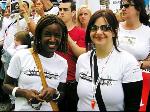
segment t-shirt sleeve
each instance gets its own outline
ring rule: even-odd
[[[79,81],[79,77],[80,77],[79,73],[80,63],[79,65],[80,61],[79,62],[80,58],[81,57],[79,57],[76,64],[76,69],[75,76],[77,83]]]
[[[142,76],[142,70],[141,70],[138,62],[135,58],[134,56],[130,55],[129,55],[125,58],[127,59],[125,63],[126,63],[125,68],[123,73],[123,77],[122,81],[123,83],[127,83],[141,81],[143,79]]]
[[[9,64],[8,70],[7,71],[7,75],[8,75],[13,78],[16,78],[17,79],[21,73],[21,64],[19,56],[16,54],[12,57],[12,58]]]

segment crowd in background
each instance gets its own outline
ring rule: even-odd
[[[146,77],[150,77],[149,71],[150,65],[150,18],[146,9],[146,1],[142,0],[120,0],[119,5],[119,9],[115,12],[110,8],[108,6],[109,0],[105,0],[105,4],[100,1],[101,8],[94,12],[88,4],[88,0],[85,0],[85,4],[76,7],[77,0],[23,0],[11,1],[7,0],[5,10],[0,6],[0,48],[1,52],[0,71],[0,96],[0,102],[10,102],[9,110],[33,110],[50,111],[54,110],[52,104],[46,103],[54,100],[57,104],[60,111],[112,111],[150,111],[150,79],[148,83],[145,82]],[[45,88],[41,83],[43,83],[40,79],[41,69],[39,70],[35,60],[34,60],[31,53],[37,53],[43,68],[43,74],[45,75],[47,83]],[[147,98],[142,102],[143,96]],[[28,50],[32,48],[32,52]],[[145,106],[142,107],[143,102]]]

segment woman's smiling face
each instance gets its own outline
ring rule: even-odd
[[[47,54],[51,53],[50,54],[55,52],[57,49],[61,41],[62,35],[62,30],[59,24],[54,23],[52,24],[47,26],[43,29],[42,33],[41,44],[42,48],[42,52],[46,53]]]
[[[113,41],[112,40],[113,32],[112,34],[111,28],[107,22],[106,19],[102,18],[104,17],[101,17],[97,18],[97,19],[94,24],[91,28],[91,30],[90,35],[91,39],[95,45],[97,47],[101,47],[106,46],[111,43],[111,45]]]

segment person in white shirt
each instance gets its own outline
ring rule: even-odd
[[[61,98],[63,84],[66,82],[67,72],[68,67],[67,60],[55,53],[56,50],[64,52],[68,51],[67,50],[67,28],[61,19],[60,19],[55,15],[46,15],[41,18],[37,24],[35,32],[35,37],[33,49],[33,52],[31,53],[28,49],[21,50],[16,53],[12,58],[10,62],[6,77],[5,78],[3,88],[6,93],[11,94],[16,97],[15,102],[15,111],[52,111],[52,106],[49,102],[52,100],[56,100],[60,98]],[[45,78],[46,79],[47,87],[43,88],[40,76],[41,70],[38,69],[35,62],[34,57],[33,59],[32,53],[33,53],[37,53],[41,62],[42,65]],[[56,92],[58,93],[60,94],[56,94]],[[57,97],[55,96],[58,95]]]
[[[7,67],[9,67],[9,65],[10,61],[13,56],[14,54],[15,56],[15,53],[23,49],[26,49],[31,48],[31,37],[28,32],[24,31],[19,31],[21,32],[17,32],[14,36],[15,36],[14,40],[14,44],[13,42],[12,45],[9,46],[6,51],[7,59],[7,61],[5,60],[6,61],[5,64],[6,65],[7,63]],[[11,103],[14,107],[15,101],[15,97],[14,97],[11,95],[9,95],[11,100]],[[4,68],[7,70],[9,68]]]
[[[126,51],[123,50],[117,47],[117,37],[118,37],[117,33],[119,25],[114,13],[110,10],[99,10],[92,15],[89,21],[86,32],[86,45],[87,53],[81,54],[77,60],[76,69],[76,79],[78,83],[77,92],[79,97],[78,106],[78,111],[138,111],[140,104],[141,97],[142,91],[142,73],[138,62],[135,57]],[[134,91],[134,93],[131,92]]]
[[[53,3],[49,0],[32,0],[33,4],[32,5],[33,10],[35,10],[36,16],[32,17],[32,20],[30,17],[29,20],[28,24],[29,30],[34,36],[34,34],[36,25],[39,19],[43,16],[49,14],[53,14],[57,15],[59,10],[58,6],[53,5]],[[26,12],[26,11],[24,8],[23,11],[24,15]]]
[[[14,39],[14,43],[13,43],[7,48],[6,53],[7,51],[10,56],[11,57],[18,51],[22,49],[31,48],[31,37],[27,31],[21,31],[17,32],[14,36],[16,37]]]
[[[148,56],[150,52],[150,27],[148,26],[149,22],[149,17],[146,13],[145,6],[143,0],[121,0],[121,5],[120,5],[122,13],[122,17],[124,20],[124,22],[120,22],[119,27],[118,33],[119,47],[123,49],[128,51],[129,52],[134,55],[141,65],[141,68],[144,69],[145,69],[150,67],[150,63],[149,59],[145,60]]]
[[[17,32],[22,31],[28,31],[28,28],[27,23],[25,19],[24,17],[23,19],[24,15],[22,13],[21,9],[20,7],[19,13],[14,13],[10,15],[11,21],[11,22],[7,27],[4,32],[5,32],[3,38],[3,51],[1,59],[3,63],[5,73],[5,75],[8,67],[8,63],[10,62],[6,62],[9,60],[7,60],[9,57],[6,52],[7,48],[11,45],[14,44],[14,36]],[[23,2],[24,9],[25,8],[27,10],[29,9],[29,5],[27,1],[25,0]]]
[[[150,29],[149,24],[150,26],[149,17],[149,16],[146,11],[145,6],[144,0],[121,0],[121,4],[120,5],[121,9],[122,17],[124,21],[120,23],[118,33],[119,47],[129,52],[134,55],[140,64],[140,67],[143,71],[143,78],[145,81],[145,73],[144,75],[145,70],[149,72],[150,70]],[[143,102],[143,98],[148,99],[148,97],[145,93],[149,93],[148,94],[150,95],[150,91],[145,91],[144,87],[145,88],[146,87],[150,87],[147,83],[145,87],[145,84],[143,86],[143,91],[145,92],[142,96],[141,104],[143,103],[144,105],[141,105],[141,108],[142,108],[146,107],[146,103],[149,102],[150,105],[150,99],[148,100],[144,100],[144,102]],[[140,110],[143,111],[147,111],[146,110]],[[148,79],[147,77],[146,80]],[[150,110],[147,110],[148,111],[150,111]],[[150,80],[149,81],[150,83]],[[148,108],[148,105],[147,106]]]

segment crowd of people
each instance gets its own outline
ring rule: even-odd
[[[67,111],[71,112],[78,111],[140,111],[144,86],[143,79],[143,70],[149,70],[150,66],[150,28],[149,17],[145,9],[144,0],[120,0],[120,11],[116,14],[109,8],[97,10],[94,14],[87,5],[83,5],[77,10],[75,0],[59,0],[59,4],[54,4],[49,0],[20,0],[18,3],[19,8],[17,13],[12,12],[11,6],[11,2],[7,4],[6,9],[2,12],[0,36],[1,56],[0,77],[1,83],[0,88],[3,93],[7,95],[11,102],[12,108],[8,111],[34,111],[38,110],[43,111]],[[145,105],[145,111],[150,111],[150,89],[147,90],[147,100]]]

